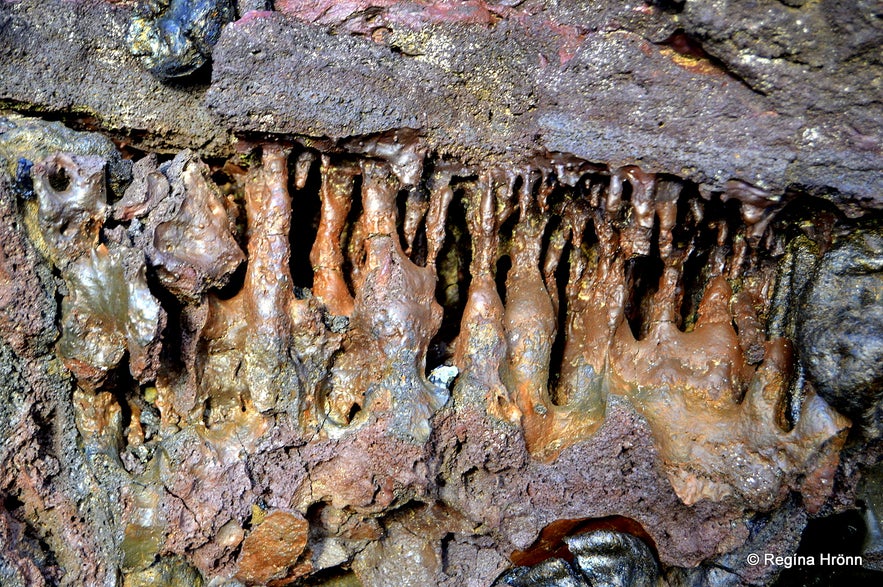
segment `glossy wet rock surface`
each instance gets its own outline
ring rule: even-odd
[[[173,69],[145,70],[124,46],[133,2],[0,4],[0,97],[12,108],[0,120],[0,581],[10,585],[463,585],[754,585],[774,583],[781,568],[746,563],[748,553],[794,554],[806,525],[860,506],[869,538],[861,553],[878,561],[881,304],[880,160],[874,120],[877,22],[830,6],[826,22],[814,3],[774,3],[740,36],[752,13],[724,2],[565,6],[528,2],[241,2],[216,38],[199,20],[232,14],[228,3],[155,2],[211,42],[211,70],[190,71],[187,50],[169,53]],[[846,96],[824,87],[809,105],[803,86],[822,74],[862,86]],[[787,16],[844,39],[834,54],[821,51]],[[46,108],[69,125],[19,115]],[[772,71],[791,81],[778,87]]]
[[[234,19],[235,9],[233,0],[152,0],[139,4],[131,21],[126,39],[131,53],[137,58],[143,67],[162,80],[170,80],[190,75],[209,62],[212,50],[220,36],[222,27]]]

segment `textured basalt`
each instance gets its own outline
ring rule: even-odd
[[[754,12],[730,2],[609,3],[372,1],[258,2],[232,2],[156,2],[147,21],[127,2],[29,2],[0,2],[0,99],[19,112],[47,111],[70,126],[8,112],[0,120],[0,582],[4,585],[448,585],[757,585],[774,583],[781,567],[750,563],[749,553],[793,554],[815,519],[863,506],[867,565],[879,567],[883,255],[879,102],[878,21],[827,3],[757,1]],[[126,44],[151,36],[141,25],[180,32],[152,45],[148,63],[138,63]],[[825,35],[846,35],[835,52],[823,51]],[[857,92],[835,91],[853,75]],[[828,79],[810,100],[818,76]],[[801,26],[824,36],[812,42]]]
[[[63,0],[6,0],[0,4],[4,43],[0,48],[0,99],[29,109],[84,113],[126,136],[126,142],[167,151],[189,146],[209,155],[230,154],[234,140],[230,130],[291,133],[340,138],[406,128],[421,129],[434,149],[474,161],[521,159],[535,150],[562,151],[615,165],[637,164],[650,171],[672,173],[714,188],[735,177],[777,192],[796,183],[824,197],[837,194],[868,203],[881,192],[880,111],[879,96],[883,67],[875,50],[883,33],[873,8],[830,0],[791,7],[774,0],[743,4],[721,0],[624,4],[620,1],[489,3],[477,0],[452,5],[442,2],[279,2],[275,12],[261,2],[239,2],[239,20],[224,28],[212,53],[211,85],[199,78],[187,86],[166,83],[147,72],[129,52],[126,37],[134,6],[129,2],[67,2]]]

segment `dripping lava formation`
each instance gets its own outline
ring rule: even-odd
[[[252,585],[741,586],[787,580],[776,565],[751,564],[749,553],[795,554],[815,521],[860,510],[867,538],[855,551],[864,558],[857,578],[883,568],[881,438],[883,431],[883,167],[875,123],[831,88],[822,87],[812,109],[799,90],[769,86],[776,71],[795,83],[808,74],[780,56],[762,67],[738,56],[768,50],[757,38],[733,47],[718,2],[648,2],[628,12],[607,1],[564,8],[542,2],[222,2],[163,0],[132,7],[132,2],[59,3],[45,21],[32,1],[0,3],[0,56],[0,253],[0,582],[4,585]],[[822,19],[813,2],[776,3],[760,25],[789,34],[806,60],[821,60],[811,44],[775,16],[802,14],[813,27]],[[62,54],[72,44],[82,48],[90,81],[75,85]],[[816,65],[840,75],[872,42],[853,39],[840,61]],[[840,109],[853,134],[833,127],[827,110]],[[853,28],[883,37],[877,22]],[[107,17],[100,32],[83,24]]]

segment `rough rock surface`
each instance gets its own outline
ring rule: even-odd
[[[129,134],[129,141],[148,146],[188,146],[212,153],[230,153],[231,130],[281,132],[338,138],[403,128],[419,129],[440,152],[474,159],[523,160],[539,150],[570,152],[591,161],[627,164],[673,173],[715,188],[734,177],[775,191],[796,183],[822,194],[837,192],[866,202],[880,195],[882,68],[877,50],[883,30],[871,0],[859,7],[836,1],[785,4],[775,0],[752,2],[701,1],[648,3],[625,7],[617,2],[467,4],[460,10],[434,8],[429,2],[278,2],[278,13],[251,11],[223,31],[215,52],[211,83],[164,84],[140,68],[126,49],[125,36],[132,7],[127,3],[6,1],[0,5],[4,42],[0,98],[23,107],[93,114],[106,126]]]
[[[771,584],[782,568],[748,561],[749,553],[793,554],[808,523],[866,500],[869,564],[879,555],[879,513],[881,281],[880,19],[871,3],[776,1],[609,2],[320,0],[237,3],[239,19],[222,28],[207,69],[170,83],[144,70],[125,47],[134,1],[0,1],[0,105],[59,119],[88,132],[11,113],[0,120],[0,583],[13,585],[284,585],[335,579],[368,586],[657,584],[733,586]]]
[[[198,81],[181,85],[163,83],[141,67],[129,51],[125,40],[133,8],[132,3],[52,0],[48,2],[24,2],[5,0],[0,3],[0,33],[4,41],[0,50],[2,65],[0,101],[26,109],[98,119],[105,128],[116,131],[125,142],[168,150],[172,145],[202,149],[211,152],[229,151],[231,139],[230,131],[217,125],[214,118],[201,103],[206,84]]]

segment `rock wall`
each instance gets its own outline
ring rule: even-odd
[[[752,564],[751,553],[793,556],[811,520],[862,507],[868,539],[861,549],[827,553],[862,556],[849,577],[871,576],[879,561],[877,507],[883,378],[883,271],[880,14],[832,2],[500,2],[266,2],[5,0],[0,7],[0,347],[0,537],[0,576],[4,585],[756,585],[776,582],[783,564]]]

